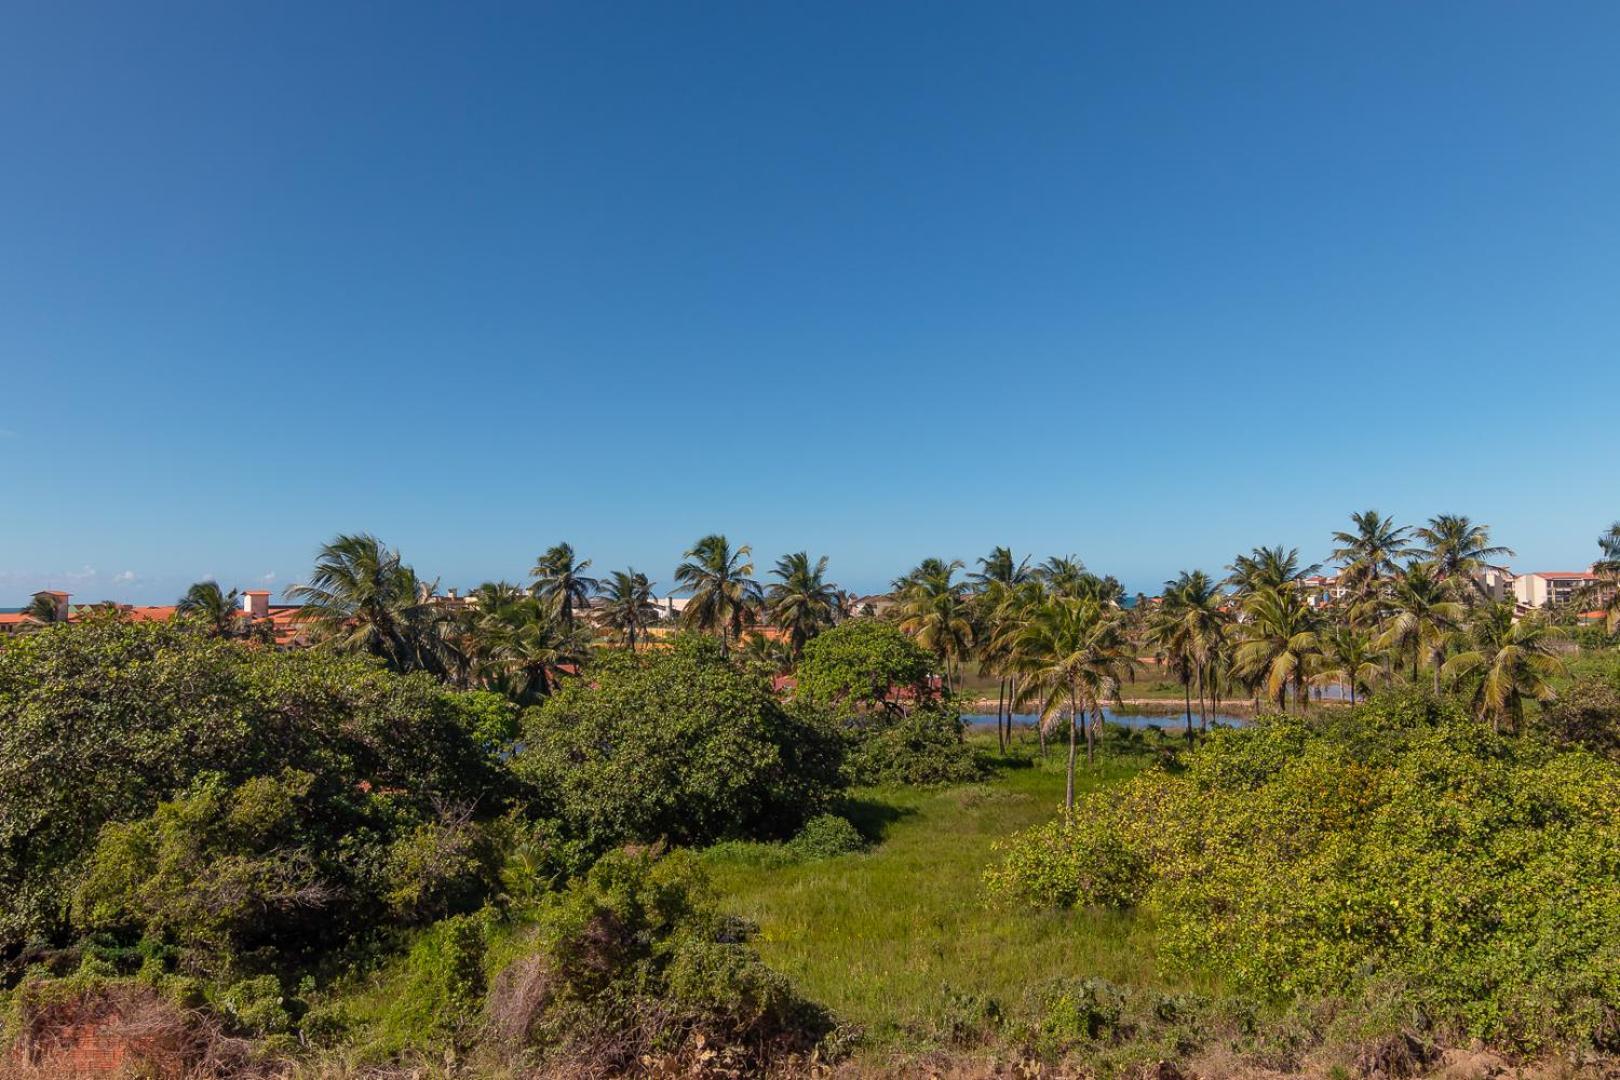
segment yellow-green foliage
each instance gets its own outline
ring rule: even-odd
[[[1073,824],[1040,827],[1017,837],[989,881],[1009,897],[1067,905],[1143,903],[1157,919],[1160,958],[1173,968],[1218,972],[1238,988],[1271,995],[1350,992],[1374,974],[1402,981],[1415,1004],[1474,1035],[1534,1044],[1548,1040],[1608,1041],[1612,1006],[1620,996],[1620,767],[1582,751],[1564,751],[1542,740],[1497,736],[1447,705],[1405,696],[1376,702],[1325,721],[1281,717],[1215,736],[1180,775],[1157,770],[1081,802]]]

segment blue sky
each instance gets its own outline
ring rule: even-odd
[[[1620,507],[1615,408],[1620,382],[1620,7],[1610,3],[1258,4],[59,4],[13,5],[0,45],[0,606],[50,584],[87,599],[170,600],[194,578],[279,588],[304,574],[320,541],[338,531],[373,530],[446,585],[522,575],[540,549],[565,537],[603,568],[634,564],[664,583],[685,546],[721,530],[768,561],[789,548],[830,554],[835,579],[876,588],[924,555],[972,557],[1001,542],[1023,551],[1074,553],[1137,589],[1260,543],[1290,543],[1319,558],[1350,511],[1373,505],[1406,521],[1449,510],[1491,523],[1522,569],[1582,566]]]

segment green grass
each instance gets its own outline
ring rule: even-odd
[[[767,963],[792,977],[806,994],[865,1030],[867,1051],[927,1048],[940,1042],[962,995],[993,1001],[1015,1015],[1029,986],[1059,976],[1099,976],[1124,985],[1165,986],[1152,960],[1152,929],[1135,916],[1099,911],[1072,912],[1015,910],[989,906],[982,878],[996,842],[1060,811],[1063,783],[1061,752],[1055,748],[1050,761],[1023,768],[1004,768],[988,783],[941,790],[882,788],[855,792],[855,814],[865,829],[880,825],[883,839],[869,851],[816,862],[774,867],[717,853],[710,860],[724,906],[759,923],[762,931],[758,945]],[[1117,782],[1141,766],[1141,757],[1082,769],[1081,786],[1088,790]]]

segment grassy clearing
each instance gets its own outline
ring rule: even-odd
[[[1062,806],[1062,755],[1056,748],[1048,762],[1009,762],[989,783],[939,790],[881,788],[858,791],[853,812],[864,830],[879,832],[881,841],[867,852],[810,863],[772,867],[716,852],[710,861],[725,907],[760,923],[759,947],[767,963],[792,977],[804,992],[865,1029],[867,1053],[942,1046],[965,1007],[981,1011],[987,1001],[1016,1016],[1029,986],[1059,976],[1100,976],[1116,983],[1182,989],[1163,980],[1152,959],[1152,928],[1135,916],[1105,912],[1012,911],[988,906],[981,875],[996,855],[992,845],[1020,829],[1049,819]],[[1146,756],[1115,757],[1081,772],[1083,790],[1108,786],[1142,767]]]

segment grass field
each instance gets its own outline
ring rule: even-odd
[[[757,922],[762,930],[759,946],[768,963],[792,977],[805,993],[865,1030],[864,1054],[922,1050],[945,1044],[965,1013],[982,1014],[987,1005],[1013,1015],[1031,986],[1056,976],[1101,976],[1119,984],[1164,986],[1152,960],[1151,928],[1132,916],[1098,911],[1069,912],[1010,910],[989,905],[981,878],[998,840],[1059,812],[1063,788],[1062,755],[1055,750],[1050,760],[1003,768],[989,783],[941,790],[871,788],[856,792],[855,813],[864,829],[880,831],[881,840],[867,852],[810,863],[770,867],[716,852],[710,861],[726,907]],[[1143,759],[1115,760],[1081,771],[1082,790],[1107,786],[1139,768]]]

